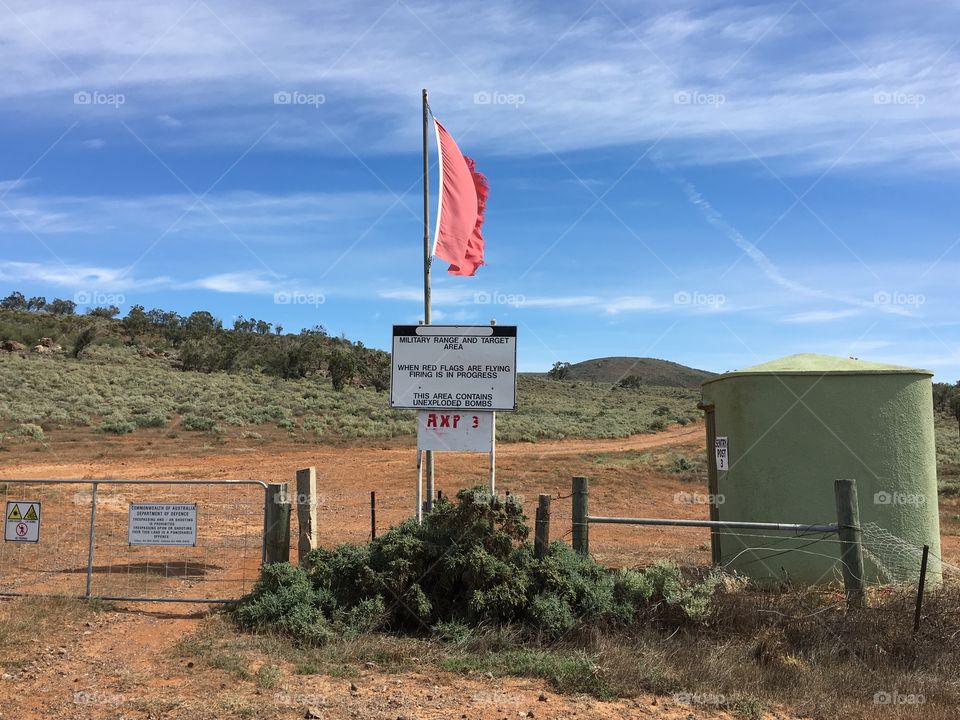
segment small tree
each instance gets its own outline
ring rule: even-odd
[[[643,385],[642,378],[638,375],[633,374],[621,379],[618,383],[619,387],[627,389],[640,389]]]
[[[188,316],[184,322],[184,326],[187,336],[193,338],[198,338],[216,334],[222,327],[222,323],[218,320],[208,311],[195,311]]]
[[[82,329],[78,334],[75,340],[71,353],[75,359],[79,359],[84,350],[92,344],[96,338],[97,334],[96,326],[90,325]]]
[[[45,296],[35,296],[30,298],[27,302],[27,310],[38,311],[43,310],[47,303]]]
[[[111,319],[117,316],[120,312],[120,308],[114,305],[108,306],[90,308],[87,313],[90,316]]]
[[[18,291],[14,291],[0,302],[0,308],[10,310],[23,310],[27,309],[27,301],[23,294]]]
[[[567,378],[569,374],[571,366],[570,362],[564,362],[556,361],[547,374],[549,378],[556,380],[563,380]]]
[[[150,327],[150,320],[142,305],[135,305],[130,308],[126,317],[121,321],[124,328],[131,337],[135,337],[144,334]]]
[[[75,301],[56,298],[49,304],[48,309],[53,315],[64,316],[74,315],[76,310],[76,305]]]
[[[341,391],[347,383],[352,380],[356,372],[357,366],[356,360],[352,352],[336,349],[330,356],[328,363],[328,370],[334,390]]]

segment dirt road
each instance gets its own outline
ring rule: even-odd
[[[323,718],[566,718],[726,718],[724,711],[651,696],[615,702],[555,694],[542,681],[463,676],[434,672],[387,673],[371,663],[346,677],[300,674],[279,662],[279,678],[269,688],[257,680],[255,660],[246,679],[239,679],[236,667],[210,667],[209,661],[194,657],[184,641],[212,622],[205,607],[185,604],[157,605],[129,603],[116,610],[103,610],[75,617],[41,616],[30,638],[6,654],[0,717],[33,718],[304,717],[311,707]],[[249,478],[271,482],[292,481],[296,468],[316,465],[325,497],[321,506],[326,541],[362,540],[369,531],[367,514],[352,511],[367,505],[369,489],[377,490],[381,528],[408,515],[412,508],[414,449],[395,444],[384,447],[309,447],[275,438],[263,443],[238,442],[201,446],[155,438],[119,439],[97,445],[89,441],[58,445],[45,453],[23,453],[5,457],[0,473],[3,478]],[[593,502],[614,512],[666,509],[676,514],[705,515],[705,506],[677,506],[671,496],[691,485],[654,471],[644,453],[664,448],[679,448],[691,453],[702,446],[703,427],[696,424],[620,440],[577,440],[531,444],[502,444],[498,449],[499,489],[534,498],[538,492],[569,494],[569,478],[576,473],[593,477]],[[656,528],[633,531],[612,541],[598,528],[594,541],[597,555],[611,554],[629,562],[643,555],[677,555],[694,562],[707,558],[702,531],[673,531],[668,537]],[[438,488],[446,492],[486,481],[486,464],[478,456],[446,454],[438,458]],[[37,609],[27,601],[5,601],[0,611],[13,618]],[[565,535],[570,512],[559,499],[555,505],[556,537]]]

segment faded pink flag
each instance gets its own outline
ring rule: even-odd
[[[447,273],[464,276],[474,276],[478,267],[483,265],[484,243],[481,231],[489,188],[485,176],[476,170],[474,161],[461,153],[455,141],[441,124],[434,118],[440,161],[440,177],[439,200],[433,254],[450,264]]]

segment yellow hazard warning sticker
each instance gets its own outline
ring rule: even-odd
[[[41,515],[41,504],[37,501],[7,501],[5,515],[4,542],[18,542],[35,543],[39,542]]]

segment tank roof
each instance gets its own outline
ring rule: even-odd
[[[863,375],[872,374],[914,374],[932,376],[932,372],[928,370],[911,368],[903,366],[865,361],[854,358],[846,358],[810,353],[802,353],[788,356],[739,370],[729,372],[710,379],[701,384],[704,385],[732,377],[754,375],[812,375],[835,374]]]

